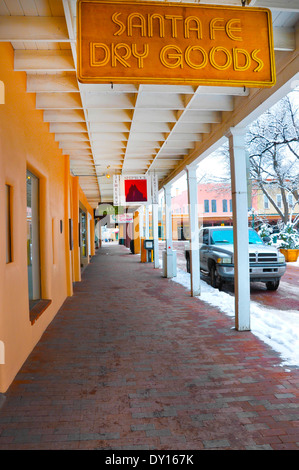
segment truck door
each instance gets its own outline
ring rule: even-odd
[[[199,240],[200,252],[200,268],[206,271],[208,270],[207,255],[208,248],[209,242],[209,233],[208,229],[203,229],[201,233],[201,237],[203,237]]]

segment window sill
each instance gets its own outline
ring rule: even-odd
[[[52,300],[44,299],[39,299],[35,301],[30,301],[29,307],[30,311],[29,316],[30,314],[30,321],[32,325],[36,322],[36,321],[48,307],[52,302]]]

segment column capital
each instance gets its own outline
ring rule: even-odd
[[[197,166],[198,165],[194,165],[190,164],[192,165],[186,165],[185,170],[187,174],[187,177],[190,178],[197,178],[196,174]]]
[[[226,135],[227,139],[228,138],[232,136],[244,136],[246,133],[247,128],[245,127],[231,127],[228,131]]]

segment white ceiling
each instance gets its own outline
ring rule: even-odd
[[[240,87],[222,87],[114,84],[81,85],[76,79],[76,0],[0,0],[0,41],[10,41],[15,51],[15,70],[27,72],[27,91],[36,93],[36,108],[44,111],[44,118],[63,152],[70,156],[72,174],[79,175],[80,184],[92,207],[96,208],[99,202],[111,202],[113,198],[112,178],[107,179],[105,174],[108,170],[111,174],[146,174],[154,171],[158,176],[160,186],[179,173],[186,163],[190,164],[220,137],[226,119],[235,124],[245,117],[244,112],[250,112],[249,99],[255,95],[255,91]],[[299,0],[251,0],[251,6],[271,8],[274,33],[274,45],[277,61],[277,70],[288,62],[287,57],[293,57],[298,50],[298,41],[296,46],[296,26],[298,37],[299,14]],[[204,0],[204,4],[241,5],[241,0]]]

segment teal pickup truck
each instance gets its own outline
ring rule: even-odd
[[[200,228],[199,235],[200,269],[203,274],[209,276],[212,287],[221,287],[223,282],[234,282],[234,255],[233,232],[233,227],[212,226]],[[248,248],[250,279],[250,282],[261,282],[265,283],[268,290],[277,290],[281,278],[285,272],[286,268],[286,264],[284,256],[278,249],[272,246],[265,245],[263,241],[253,229],[249,228],[249,244]],[[187,272],[190,272],[190,245],[185,245],[185,255],[187,267]]]

